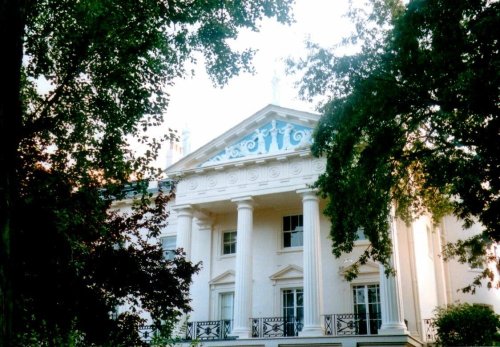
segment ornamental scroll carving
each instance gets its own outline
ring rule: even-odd
[[[227,146],[224,150],[201,165],[202,167],[224,163],[231,160],[243,158],[277,154],[310,147],[312,143],[312,129],[303,126],[281,121],[274,120],[264,126],[256,129],[242,139],[231,146]]]

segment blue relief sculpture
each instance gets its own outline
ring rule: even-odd
[[[200,165],[201,166],[217,165],[235,159],[240,159],[246,157],[253,157],[278,154],[300,149],[307,148],[312,144],[312,128],[277,120],[274,120],[269,123],[255,130],[232,145],[227,147],[216,155]]]

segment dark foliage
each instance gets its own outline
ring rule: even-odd
[[[500,316],[494,313],[492,309],[482,305],[463,303],[465,304],[454,304],[443,307],[437,309],[433,323],[437,331],[437,343],[442,346],[493,346],[495,341],[500,342]]]
[[[404,6],[398,1],[380,0],[372,2],[374,10],[366,14],[361,10],[352,10],[350,14],[358,31],[343,44],[359,44],[359,53],[352,55],[340,55],[312,44],[310,59],[296,63],[295,68],[305,72],[301,91],[306,98],[325,93],[329,97],[320,110],[324,113],[315,135],[314,154],[327,157],[327,168],[316,184],[323,196],[330,198],[325,213],[332,221],[333,252],[336,256],[352,250],[358,228],[362,227],[372,244],[361,257],[359,264],[371,258],[388,265],[391,248],[388,227],[391,205],[395,203],[397,215],[407,221],[430,212],[437,224],[444,214],[452,213],[463,221],[465,229],[478,221],[483,227],[483,233],[458,244],[448,246],[446,255],[472,264],[487,261],[493,262],[467,290],[473,290],[486,277],[490,286],[499,286],[495,273],[500,273],[500,260],[490,253],[493,244],[500,241],[500,86],[500,40],[496,28],[500,23],[500,2],[484,0],[468,1],[413,0]],[[350,275],[357,275],[355,265]]]
[[[168,102],[168,92],[175,78],[189,75],[184,63],[202,58],[215,84],[222,86],[232,76],[242,71],[251,71],[252,50],[234,51],[229,44],[241,28],[258,29],[258,21],[264,17],[273,17],[284,23],[290,22],[288,10],[291,0],[236,2],[230,1],[42,0],[38,1],[4,1],[0,3],[0,38],[3,45],[0,78],[5,93],[0,93],[0,250],[0,345],[123,345],[127,346],[140,344],[137,333],[140,309],[149,313],[157,325],[162,322],[171,327],[180,312],[189,310],[188,287],[197,266],[185,261],[181,253],[172,261],[165,260],[156,238],[166,221],[165,205],[170,198],[170,190],[152,196],[147,190],[147,181],[159,179],[160,171],[152,167],[162,140],[147,136],[151,127],[161,125]],[[132,181],[136,181],[132,188],[137,198],[128,214],[117,213],[115,201],[125,197],[124,188]],[[114,320],[112,313],[118,304],[130,309]],[[137,154],[132,150],[135,141],[145,146],[144,154]],[[175,135],[169,132],[163,139],[174,139]]]

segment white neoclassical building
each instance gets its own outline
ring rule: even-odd
[[[439,227],[434,227],[429,218],[422,217],[409,226],[394,218],[390,226],[394,245],[393,263],[398,275],[386,278],[382,265],[373,262],[362,266],[359,277],[351,282],[344,280],[343,273],[369,244],[361,232],[354,251],[337,259],[332,255],[328,220],[321,214],[325,204],[310,187],[325,168],[325,159],[313,158],[310,152],[311,136],[320,115],[269,105],[199,149],[167,168],[167,176],[178,181],[169,223],[162,235],[162,243],[168,257],[172,249],[183,248],[190,260],[203,263],[202,271],[195,276],[191,291],[193,310],[187,318],[185,338],[200,341],[205,346],[297,346],[316,345],[327,346],[422,345],[432,340],[433,336],[427,322],[436,307],[458,300],[486,304],[500,312],[500,291],[481,289],[474,295],[466,295],[456,291],[474,278],[478,271],[453,262],[444,263],[439,254],[440,246],[448,240],[453,241],[462,233],[460,223],[451,217],[444,219]]]

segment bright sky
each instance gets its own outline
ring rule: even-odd
[[[258,50],[254,60],[256,75],[244,74],[231,80],[223,89],[214,88],[201,66],[197,70],[196,77],[178,81],[170,92],[171,100],[166,116],[166,127],[174,127],[180,131],[188,127],[191,134],[191,150],[193,151],[213,139],[270,103],[276,103],[280,106],[307,111],[314,111],[314,105],[299,100],[293,85],[294,78],[285,76],[283,58],[291,57],[306,56],[304,41],[308,37],[326,47],[337,43],[353,28],[343,15],[347,10],[347,0],[297,0],[293,10],[296,22],[290,26],[281,25],[271,20],[263,21],[260,33],[242,32],[234,47],[251,47]],[[274,76],[279,76],[278,103],[273,96],[272,81]]]

